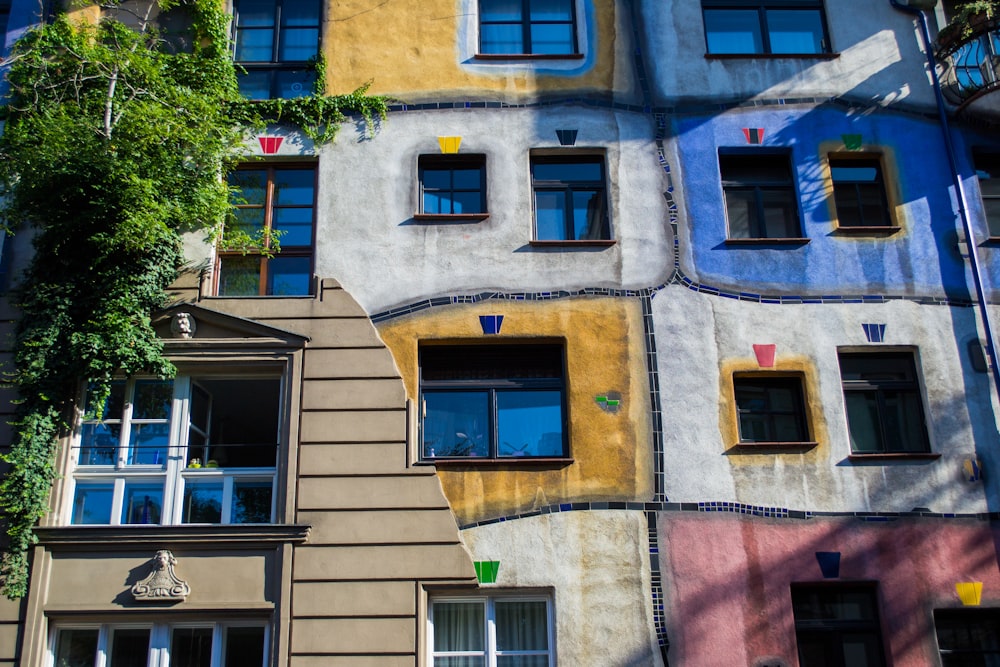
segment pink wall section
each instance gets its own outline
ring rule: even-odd
[[[856,518],[768,519],[723,513],[672,513],[659,515],[661,568],[671,663],[691,667],[754,665],[764,656],[779,657],[789,666],[798,665],[789,583],[824,581],[815,555],[817,551],[841,551],[840,581],[878,581],[879,610],[888,664],[894,667],[922,667],[939,664],[933,625],[933,609],[961,607],[954,583],[966,581],[983,581],[982,606],[1000,607],[1000,572],[998,568],[999,525],[971,519],[909,518],[886,522],[866,522]]]

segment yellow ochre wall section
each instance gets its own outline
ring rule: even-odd
[[[609,298],[575,298],[541,302],[489,302],[436,309],[379,325],[379,333],[397,361],[409,397],[416,400],[419,392],[418,353],[419,342],[442,341],[489,343],[540,338],[565,340],[570,454],[574,462],[568,465],[539,467],[515,462],[509,464],[463,465],[459,468],[439,466],[438,473],[446,495],[460,525],[528,511],[533,507],[563,502],[591,500],[650,500],[653,492],[652,451],[649,392],[641,311],[639,301]],[[485,336],[482,332],[479,315],[503,314],[501,334]],[[609,392],[620,392],[622,401],[617,413],[606,412],[595,399]]]
[[[443,91],[450,97],[466,95],[477,100],[490,98],[490,93],[516,96],[544,92],[612,91],[615,83],[616,33],[616,1],[593,2],[582,17],[578,14],[578,34],[587,30],[589,45],[584,59],[559,61],[572,65],[565,73],[545,73],[553,61],[529,60],[491,62],[473,61],[475,72],[463,66],[460,40],[466,40],[466,27],[471,26],[473,44],[477,40],[475,16],[467,16],[476,8],[476,0],[399,0],[391,3],[372,0],[344,0],[325,4],[322,50],[328,61],[327,90],[346,93],[367,81],[372,81],[371,93],[392,95],[409,102],[438,98]]]

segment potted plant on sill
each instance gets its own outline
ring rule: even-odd
[[[979,29],[995,21],[1000,5],[1000,0],[975,0],[958,6],[958,11],[951,19],[948,24],[939,31],[937,39],[939,53],[951,51],[957,43],[963,42],[976,33],[986,31]]]

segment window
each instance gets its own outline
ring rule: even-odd
[[[307,95],[312,92],[316,74],[313,63],[317,57],[320,29],[320,0],[233,0],[235,61],[247,71],[239,77],[240,92],[249,99],[290,98]]]
[[[888,353],[840,353],[839,358],[850,436],[852,454],[925,453],[930,451],[920,393],[913,356],[908,352]]]
[[[251,296],[264,295],[285,296],[308,295],[312,290],[312,255],[314,228],[316,170],[314,166],[273,166],[264,168],[240,169],[230,173],[229,182],[236,211],[223,236],[219,257],[218,296]],[[271,258],[260,252],[243,252],[225,248],[235,237],[235,233],[244,236],[270,252],[276,239],[280,249]]]
[[[942,667],[958,667],[1000,664],[1000,609],[981,609],[962,609],[934,610],[934,617],[938,646],[940,653]]]
[[[809,440],[806,422],[801,380],[796,377],[776,377],[736,376],[733,381],[739,422],[740,442],[751,443],[801,443]]]
[[[795,191],[789,155],[785,154],[740,152],[736,153],[720,153],[719,158],[722,183],[724,193],[730,239],[795,239],[801,237]]]
[[[793,54],[797,55],[830,53],[826,32],[822,0],[702,0],[708,54]]]
[[[508,344],[510,345],[427,346],[420,349],[421,379],[420,384],[423,409],[422,438],[422,457],[426,459],[477,457],[495,459],[523,457],[562,457],[566,455],[565,435],[563,350],[560,345]]]
[[[486,212],[485,156],[479,155],[458,156],[438,155],[421,155],[418,160],[418,174],[420,186],[420,215],[439,217],[443,216],[476,215],[481,218]]]
[[[439,667],[458,665],[481,665],[485,667],[502,667],[506,665],[529,665],[533,667],[550,667],[555,664],[552,636],[551,607],[548,597],[518,597],[497,595],[488,597],[443,598],[432,600],[430,612],[430,643],[432,654],[432,665]]]
[[[855,584],[837,585],[793,585],[791,590],[799,661],[800,665],[823,665],[827,667],[878,667],[885,664],[877,605],[876,590],[873,585]]]
[[[180,377],[172,381],[141,379],[115,382],[99,419],[89,404],[74,449],[73,491],[68,524],[268,523],[272,521],[280,422],[280,379],[261,377]]]
[[[1000,237],[1000,155],[976,155],[974,159],[976,172],[978,178],[983,207],[985,213],[987,226],[990,237]]]
[[[531,172],[535,214],[535,239],[541,241],[583,241],[610,240],[610,229],[607,212],[604,155],[560,155],[532,155],[531,160]]]
[[[542,56],[551,55],[564,56],[577,54],[575,0],[479,0],[480,30],[480,55],[525,55]]]
[[[862,158],[847,158],[831,156],[829,162],[833,186],[835,203],[839,227],[889,227],[893,225],[889,212],[880,160],[876,157]]]
[[[53,653],[53,664],[59,667],[92,667],[97,664],[119,667],[244,667],[263,666],[266,654],[267,636],[266,628],[262,625],[191,623],[190,624],[80,625],[57,626],[54,632]]]

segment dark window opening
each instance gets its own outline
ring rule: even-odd
[[[791,589],[799,663],[804,666],[843,667],[882,667],[885,663],[875,588],[869,585],[793,585]]]
[[[424,155],[419,157],[418,166],[420,189],[420,213],[427,215],[449,215],[480,214],[486,212],[485,155],[450,156]]]
[[[800,55],[829,53],[830,49],[827,35],[822,2],[817,0],[702,0],[708,54],[771,54]]]
[[[316,73],[312,64],[319,54],[320,18],[320,0],[233,0],[235,61],[247,71],[239,77],[240,93],[250,99],[290,98],[308,95],[313,91]]]
[[[739,423],[740,442],[804,442],[809,439],[806,421],[801,379],[794,377],[738,377],[733,378]]]
[[[480,53],[504,55],[572,55],[577,53],[575,4],[574,0],[480,0],[479,6],[480,32]]]
[[[719,157],[730,239],[784,239],[801,237],[795,189],[789,156],[785,154],[763,153],[721,153]]]
[[[880,161],[876,158],[860,159],[831,157],[829,161],[834,191],[834,197],[839,227],[879,227],[892,225],[885,189]]]
[[[600,155],[532,155],[531,160],[531,172],[535,214],[535,239],[543,241],[611,240],[607,203],[604,156]]]

